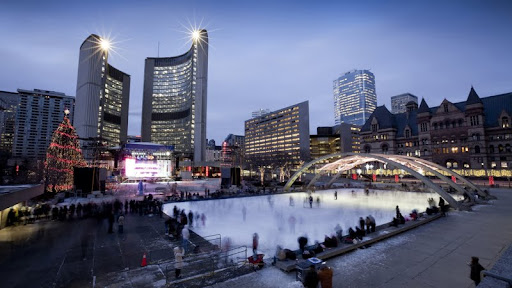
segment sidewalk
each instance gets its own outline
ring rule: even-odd
[[[333,287],[470,287],[475,287],[469,277],[470,270],[467,264],[472,256],[478,256],[482,265],[488,270],[500,257],[501,253],[507,249],[512,243],[512,194],[512,189],[490,189],[491,193],[499,198],[488,205],[473,206],[473,212],[450,212],[448,216],[417,228],[406,233],[376,244],[367,249],[355,251],[326,262],[334,269]],[[293,287],[295,279],[295,272],[285,274],[273,266],[254,273],[211,286],[213,288],[228,288],[233,287],[262,288]]]

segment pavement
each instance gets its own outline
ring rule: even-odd
[[[61,222],[43,220],[32,224],[10,227],[0,230],[0,279],[2,279],[1,287],[93,287],[93,283],[115,283],[114,278],[104,279],[111,273],[117,273],[127,271],[133,271],[133,283],[138,283],[136,278],[142,278],[149,283],[166,279],[162,272],[151,276],[140,277],[135,274],[151,274],[147,271],[137,272],[141,265],[143,253],[147,253],[147,263],[151,264],[173,258],[172,248],[173,243],[164,234],[164,219],[157,216],[140,216],[136,214],[128,214],[125,219],[124,234],[118,234],[116,222],[113,234],[108,234],[108,224],[106,219],[99,221],[95,219],[78,219]],[[129,287],[144,287],[139,285]]]
[[[474,287],[473,281],[469,279],[470,269],[468,265],[472,256],[480,257],[480,263],[487,269],[491,268],[512,243],[512,194],[512,189],[490,189],[491,194],[497,196],[499,200],[493,200],[487,205],[474,206],[472,211],[452,211],[445,217],[392,238],[373,245],[369,248],[356,251],[327,261],[328,265],[334,269],[333,287],[456,287]],[[210,286],[214,288],[236,288],[240,287],[251,288],[299,287],[295,281],[295,272],[285,273],[274,267],[269,267],[253,273]]]
[[[175,287],[165,283],[165,276],[174,271],[166,271],[165,265],[155,265],[172,258],[172,242],[164,234],[163,218],[144,216],[128,214],[125,221],[125,234],[107,234],[107,221],[92,219],[65,221],[41,221],[35,224],[0,229],[0,277],[3,287],[94,287]],[[390,239],[374,244],[369,248],[352,252],[326,261],[334,270],[333,287],[475,287],[469,277],[469,268],[467,264],[472,256],[478,256],[482,265],[487,269],[492,267],[512,242],[512,189],[491,189],[491,193],[499,198],[486,205],[474,206],[472,212],[453,211],[447,216]],[[229,280],[209,286],[213,288],[245,287],[249,288],[284,287],[299,287],[295,281],[295,272],[286,273],[268,264],[264,269],[240,277],[232,276]],[[149,266],[140,268],[143,252],[147,253]],[[182,287],[190,287],[183,283]]]

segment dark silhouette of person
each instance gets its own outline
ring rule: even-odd
[[[298,238],[298,241],[299,247],[301,251],[301,253],[304,253],[305,247],[306,246],[308,241],[307,237],[303,236],[302,236]]]
[[[396,218],[399,219],[400,217],[400,210],[398,204],[396,207]]]
[[[479,263],[479,259],[480,258],[472,256],[474,257],[471,257],[471,261],[469,264],[471,268],[470,277],[470,279],[474,281],[476,287],[477,286],[478,286],[481,280],[480,273],[482,271],[486,269],[480,264]]]
[[[311,264],[309,269],[306,274],[304,280],[304,286],[307,288],[317,288],[319,280],[317,271],[314,264]]]

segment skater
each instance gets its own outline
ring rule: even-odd
[[[193,223],[194,217],[193,212],[190,210],[188,214],[188,222],[190,227],[193,227]]]
[[[485,268],[480,264],[479,263],[479,259],[480,258],[472,256],[474,257],[471,257],[471,262],[467,264],[471,267],[470,275],[470,279],[474,281],[476,287],[477,286],[478,286],[481,280],[481,276],[480,275],[481,271],[485,270]]]
[[[204,213],[201,214],[201,219],[203,227],[205,226],[205,223],[206,217]]]
[[[258,258],[257,257],[257,251],[259,243],[259,237],[257,233],[254,233],[253,236],[253,251],[254,259]]]
[[[337,192],[336,190],[334,194],[335,200],[337,200]]]
[[[289,199],[289,206],[292,206],[293,208],[294,204],[294,200],[292,196],[290,196]]]
[[[296,218],[292,215],[291,215],[288,220],[290,230],[290,234],[291,233],[295,234],[295,230]]]
[[[312,208],[313,198],[311,194],[309,197],[309,200],[310,208]]]
[[[174,249],[175,263],[175,275],[176,279],[180,279],[181,277],[181,270],[183,267],[183,261],[184,253],[183,248],[179,247],[175,247]]]
[[[446,211],[445,202],[443,198],[441,196],[439,200],[439,205],[441,213],[442,216],[446,216]]]

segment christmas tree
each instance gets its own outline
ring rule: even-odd
[[[68,112],[66,109],[66,114],[62,122],[57,129],[53,132],[52,140],[47,150],[45,166],[45,182],[47,186],[46,190],[57,192],[71,189],[73,185],[73,167],[85,167],[86,163],[83,156],[75,129],[71,124],[67,116]]]

